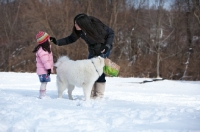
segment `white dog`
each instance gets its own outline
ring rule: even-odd
[[[61,56],[55,64],[57,73],[57,81],[58,97],[61,98],[62,98],[63,91],[67,89],[65,88],[68,88],[68,96],[70,100],[73,100],[72,95],[72,91],[73,91],[75,86],[84,88],[83,89],[83,91],[85,98],[85,100],[89,100],[92,88],[92,87],[95,82],[103,72],[103,68],[105,64],[104,59],[105,58],[99,57],[101,56],[90,59],[81,60],[73,61],[75,60],[71,60],[66,56]]]

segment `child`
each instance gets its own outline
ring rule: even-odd
[[[50,82],[50,74],[53,73],[53,65],[54,65],[53,61],[53,57],[51,49],[50,41],[49,37],[50,37],[46,32],[40,31],[36,36],[37,42],[38,44],[33,51],[33,53],[36,53],[36,67],[37,67],[36,71],[39,77],[40,82],[41,82],[39,98],[42,99],[46,94],[46,88],[47,82]]]

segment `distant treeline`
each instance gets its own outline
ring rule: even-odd
[[[97,17],[104,23],[112,28],[115,33],[113,48],[109,58],[121,66],[119,77],[149,77],[153,78],[158,77],[177,80],[181,79],[186,80],[200,80],[200,0],[175,0],[171,1],[165,0],[83,0],[0,0],[0,71],[27,72],[35,72],[35,54],[31,52],[37,44],[35,36],[38,31],[45,31],[58,39],[66,37],[71,33],[73,26],[73,19],[77,14],[82,13]],[[80,39],[76,42],[72,44],[60,47],[52,45],[55,63],[59,56],[65,55],[69,56],[72,60],[86,59],[88,54],[87,47],[84,41]]]

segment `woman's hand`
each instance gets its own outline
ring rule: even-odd
[[[106,54],[109,48],[106,46],[102,46],[101,48],[101,52],[102,54]]]
[[[50,41],[52,42],[56,45],[57,45],[57,41],[56,38],[52,37],[50,37]]]

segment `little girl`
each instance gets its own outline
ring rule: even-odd
[[[36,67],[37,67],[36,71],[39,77],[39,79],[41,83],[39,94],[39,98],[42,99],[46,94],[46,88],[47,82],[50,82],[50,74],[53,73],[53,65],[54,65],[53,61],[53,57],[51,49],[50,41],[49,37],[50,37],[46,32],[40,31],[36,36],[37,42],[38,44],[33,51],[33,53],[36,53]]]

